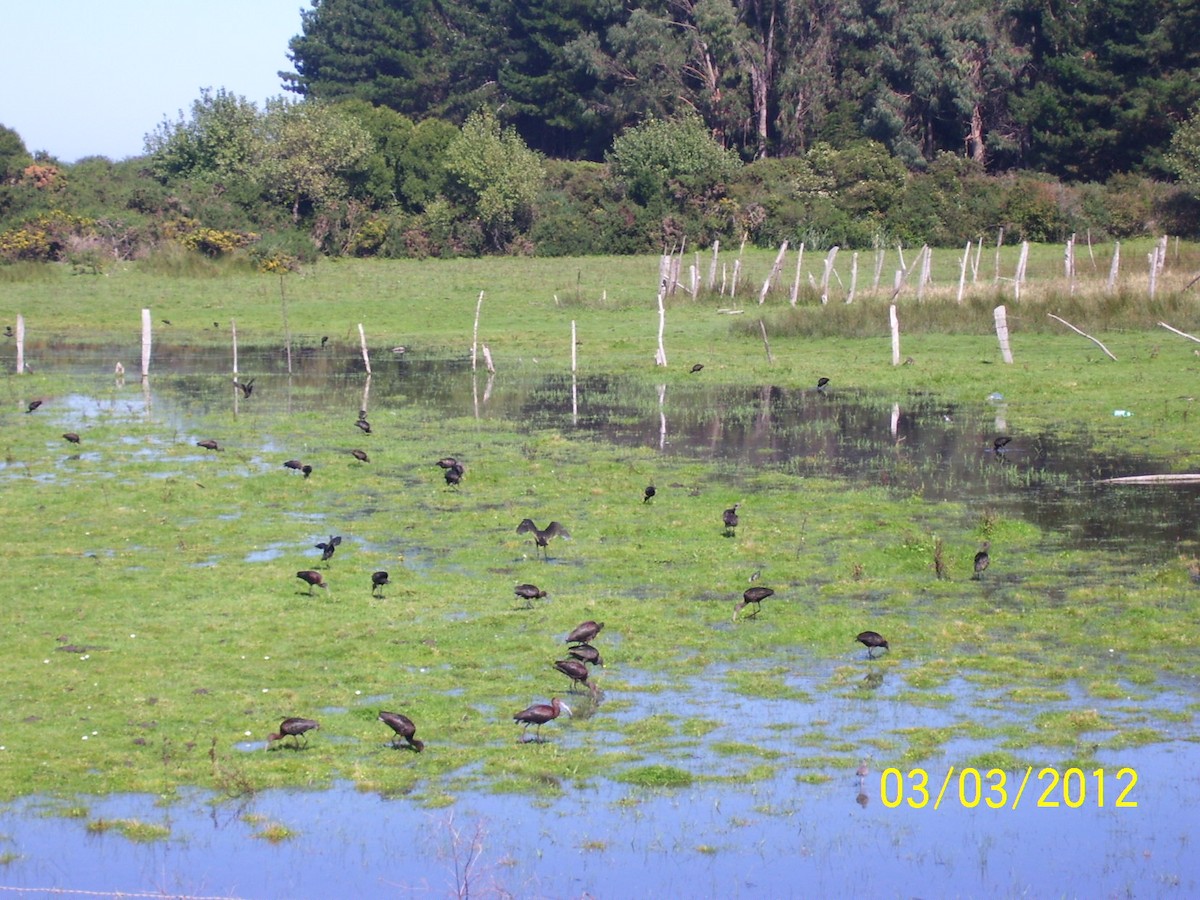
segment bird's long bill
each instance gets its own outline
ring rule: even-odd
[[[565,703],[560,700],[560,704],[561,709],[565,710],[568,714],[573,717],[573,713],[570,707]]]

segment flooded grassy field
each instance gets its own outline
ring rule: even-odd
[[[35,376],[6,377],[0,507],[7,520],[3,662],[8,699],[0,742],[4,884],[14,887],[244,896],[470,892],[534,896],[790,895],[860,891],[946,895],[1080,894],[1079,871],[1099,871],[1087,894],[1193,894],[1200,876],[1188,844],[1198,785],[1194,629],[1200,606],[1195,485],[1111,485],[1108,476],[1179,472],[1189,453],[1157,454],[1162,436],[1187,429],[1186,397],[1120,418],[1101,396],[1096,416],[1049,425],[1019,380],[965,397],[835,375],[825,390],[789,371],[752,384],[711,366],[698,373],[579,374],[529,354],[490,377],[460,355],[378,352],[368,380],[356,347],[337,340],[298,347],[290,374],[279,350],[243,349],[241,367],[250,395],[231,386],[226,353],[209,345],[157,347],[150,382],[111,374],[129,346],[60,343],[40,349]],[[588,693],[553,668],[582,620],[604,621]],[[526,744],[513,713],[558,696],[572,707]],[[403,712],[416,722],[425,752],[394,749],[379,709]],[[320,720],[302,742],[265,740],[288,715]],[[516,525],[527,517],[569,529],[541,551]],[[757,616],[733,611],[749,586],[773,588]],[[462,484],[451,488],[435,462],[449,454],[464,463]],[[891,644],[874,659],[854,636],[872,629]],[[319,570],[328,587],[309,592],[298,570]],[[529,604],[513,594],[522,582],[548,592]],[[990,566],[976,574],[972,560],[987,541]],[[726,529],[720,515],[738,502],[739,525]],[[290,458],[313,465],[308,477],[282,466]],[[371,573],[384,569],[390,583],[373,595]],[[329,560],[315,544],[343,538]],[[87,857],[86,871],[55,861]]]
[[[14,339],[0,340],[0,511],[6,519],[0,727],[0,888],[222,896],[422,894],[532,896],[1048,895],[1194,895],[1199,880],[1190,847],[1197,765],[1195,626],[1200,585],[1194,484],[1109,484],[1106,477],[1198,471],[1192,416],[1200,353],[1157,323],[1200,333],[1200,316],[1187,289],[1198,251],[1176,241],[1153,299],[1131,243],[1115,291],[1101,288],[1109,247],[1076,284],[1060,280],[1062,248],[1034,248],[1019,304],[1007,279],[1018,248],[995,253],[994,269],[954,302],[959,253],[935,252],[933,286],[899,301],[903,365],[892,365],[886,290],[824,305],[806,288],[792,307],[782,285],[756,304],[776,254],[746,250],[742,292],[668,297],[663,335],[671,366],[655,368],[657,259],[341,262],[278,278],[205,261],[169,277],[133,264],[92,279],[52,267],[0,271],[0,319],[25,315],[25,375],[15,372]],[[568,632],[584,620],[604,621],[585,689],[558,670]],[[514,713],[557,696],[571,708],[524,740]],[[136,378],[141,310],[151,307],[155,338],[149,381]],[[1007,302],[1016,363],[1002,366],[992,329],[995,305]],[[411,716],[424,752],[396,746],[379,710]],[[470,372],[473,318],[499,370]],[[292,715],[320,722],[302,738],[268,739]],[[565,526],[543,550],[518,523]],[[1099,337],[1117,361],[1049,317],[1052,313]],[[239,389],[230,384],[232,321],[240,334]],[[449,454],[465,466],[455,488],[435,463]],[[760,606],[733,611],[750,587],[774,590]],[[375,373],[366,379],[357,335],[363,324]],[[890,643],[871,653],[854,637],[868,630]],[[310,589],[298,572],[316,572],[327,587]]]

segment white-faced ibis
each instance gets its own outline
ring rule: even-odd
[[[314,545],[317,549],[322,549],[322,561],[327,561],[333,557],[337,547],[342,543],[342,537],[338,536],[330,535],[328,541],[320,542]]]
[[[322,350],[326,345],[330,338],[326,335],[327,336],[322,336],[320,343]]]
[[[267,735],[268,744],[280,740],[286,736],[292,736],[296,738],[295,747],[299,748],[299,740],[301,736],[305,736],[308,731],[319,729],[319,724],[316,720],[300,717],[290,717],[283,720],[280,725],[279,732]]]
[[[514,592],[516,596],[527,601],[526,608],[532,608],[534,600],[547,596],[547,592],[538,588],[538,586],[532,584],[524,583],[515,586]]]
[[[403,737],[410,748],[416,752],[421,752],[424,748],[424,743],[415,738],[416,727],[412,720],[402,714],[385,711],[380,711],[378,719],[388,725],[395,733],[398,738]],[[394,738],[392,742],[393,747],[398,746]]]
[[[744,592],[743,598],[735,607],[733,617],[736,621],[739,612],[747,605],[753,603],[757,609],[748,618],[755,618],[761,610],[761,604],[762,600],[767,599],[775,593],[772,589],[765,587],[751,587]]]
[[[321,572],[314,570],[301,570],[296,573],[296,577],[300,579],[309,585],[309,596],[313,595],[313,587],[328,588]]]
[[[390,583],[389,578],[389,573],[386,571],[376,571],[371,575],[372,585],[372,594],[382,596],[382,588]]]
[[[63,439],[72,444],[79,444],[81,440],[79,435],[74,432],[68,432],[62,434]]]
[[[301,460],[295,459],[291,459],[281,464],[286,468],[297,471],[301,471],[304,465]]]
[[[1001,453],[1005,451],[1009,443],[1011,443],[1011,437],[1007,436],[997,436],[993,443],[993,448],[996,453]]]
[[[704,368],[704,364],[696,363],[691,367],[690,372],[694,374],[700,372]]]
[[[652,484],[645,487],[644,492],[644,503],[648,503],[656,494],[656,487]]]
[[[586,643],[579,643],[568,648],[567,653],[569,656],[592,665],[604,666],[602,658],[598,650],[590,644]]]
[[[823,376],[818,379],[816,387],[818,391],[824,393],[830,381],[828,377]]]
[[[579,644],[588,643],[598,635],[604,626],[604,622],[599,622],[588,620],[577,625],[568,635],[565,639],[567,643],[575,643]]]
[[[457,459],[453,457],[445,457],[436,461],[436,465],[444,469],[448,469],[452,468],[461,467]]]
[[[254,378],[251,378],[244,382],[242,382],[235,378],[233,381],[233,385],[241,391],[244,398],[248,398],[252,395]]]
[[[213,451],[222,451],[223,447],[215,440],[211,439],[207,439],[196,442],[196,445],[201,448]]]
[[[538,528],[531,519],[526,518],[517,526],[516,533],[533,533],[537,548],[542,548],[548,557],[548,542],[552,537],[559,536],[569,539],[571,537],[568,531],[557,521],[551,521],[544,530]]]
[[[973,566],[974,569],[973,580],[980,580],[984,571],[990,566],[990,557],[989,553],[990,547],[990,541],[985,541],[982,545],[980,551],[975,554]]]
[[[306,479],[312,474],[313,468],[311,465],[306,464],[301,467],[301,471],[303,475]]]
[[[365,418],[361,418],[356,421],[355,425],[366,434],[372,434],[372,428],[369,422]]]
[[[364,463],[369,463],[369,458],[367,453],[360,449],[353,449],[349,453],[357,460]]]
[[[465,468],[457,462],[452,466],[444,468],[444,479],[448,487],[456,487],[460,484],[465,472]]]
[[[741,504],[739,501],[731,508],[725,510],[722,515],[726,535],[732,535],[739,523],[738,510]]]
[[[42,407],[44,401],[40,399],[36,399],[28,402],[26,412],[27,414],[36,411],[41,405]]]
[[[568,715],[573,715],[569,706],[558,698],[554,697],[549,705],[545,704],[534,704],[519,712],[514,715],[514,721],[524,723],[525,727],[522,733],[522,742],[526,739],[528,725],[533,723],[537,726],[534,742],[540,742],[540,729],[541,725],[558,717],[562,711],[566,711]]]
[[[872,631],[865,631],[857,635],[855,640],[861,643],[868,648],[868,658],[874,658],[874,650],[881,647],[890,652],[889,642],[876,632]]]
[[[574,684],[581,684],[588,689],[591,695],[595,696],[597,689],[596,685],[588,681],[589,674],[587,664],[577,659],[556,660],[553,665],[560,672],[568,677],[572,683],[571,691],[575,691]]]

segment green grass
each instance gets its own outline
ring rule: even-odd
[[[541,794],[602,777],[655,787],[726,775],[754,781],[789,766],[813,782],[828,776],[804,760],[874,757],[919,762],[964,736],[993,748],[979,760],[1077,753],[1084,742],[1122,750],[1191,730],[1195,717],[1152,703],[1167,680],[1196,678],[1200,664],[1179,642],[1200,611],[1189,568],[1200,551],[1192,541],[1147,567],[1108,552],[1071,549],[1021,518],[977,503],[927,502],[923,488],[948,478],[936,463],[891,446],[874,469],[849,479],[829,476],[822,455],[754,468],[602,442],[562,429],[532,427],[520,411],[475,419],[467,379],[446,376],[446,411],[411,388],[372,388],[370,438],[353,429],[362,378],[260,376],[254,397],[232,412],[227,377],[152,370],[175,404],[142,416],[136,376],[116,387],[109,362],[92,376],[59,373],[49,353],[29,351],[36,373],[0,381],[0,512],[8,522],[0,661],[7,689],[0,796],[146,791],[168,797],[185,784],[239,797],[270,787],[323,787],[345,779],[385,795],[413,794],[434,808],[473,787]],[[766,305],[774,364],[741,319],[757,315],[756,298],[743,297],[744,317],[716,313],[728,299],[674,300],[668,311],[668,370],[654,367],[654,259],[325,264],[285,284],[292,331],[311,347],[326,333],[345,346],[364,322],[380,371],[393,363],[385,348],[404,343],[414,356],[466,355],[477,295],[485,289],[481,329],[503,378],[526,386],[519,404],[570,406],[570,320],[578,322],[580,377],[615,377],[616,417],[635,423],[657,413],[661,383],[672,437],[699,414],[687,399],[706,384],[724,425],[752,429],[762,409],[741,389],[766,384],[798,392],[828,373],[839,392],[875,392],[884,421],[893,399],[924,396],[981,409],[990,392],[1003,393],[1012,432],[1055,431],[1091,449],[1171,457],[1183,471],[1200,464],[1190,420],[1200,357],[1178,336],[1141,327],[1102,332],[1118,363],[1075,334],[1014,327],[1015,366],[1000,364],[994,338],[966,322],[957,334],[917,333],[903,339],[914,364],[892,367],[887,336],[826,337],[784,327],[795,315],[778,296]],[[6,283],[0,317],[24,310],[31,340],[116,341],[135,350],[139,309],[151,306],[160,340],[197,348],[227,341],[231,317],[246,348],[280,339],[279,279],[233,273],[195,280],[151,276],[133,268],[105,277],[43,277]],[[589,617],[608,623],[597,641],[609,665],[593,676],[607,696],[594,708],[551,668],[569,628]],[[743,704],[786,703],[794,716],[767,747],[725,730],[717,710],[688,702],[697,683]],[[546,744],[521,746],[513,712],[558,693],[577,712],[543,727]],[[64,461],[60,399],[73,393],[97,397],[76,462]],[[326,572],[330,588],[309,598],[294,573],[315,563],[311,543],[332,531],[348,537]],[[879,734],[850,727],[842,716],[884,699],[910,710],[909,723]],[[514,525],[526,516],[566,523],[574,540],[552,542],[553,563],[542,562]],[[263,751],[265,735],[291,714],[322,721],[301,750]],[[396,752],[375,713],[393,707],[415,718],[425,753]],[[749,573],[760,568],[776,591],[756,620],[730,620]],[[924,726],[924,715],[955,715],[964,690],[996,713],[989,721]],[[969,582],[970,557],[989,538],[1004,580]],[[888,635],[894,651],[867,665],[852,637],[867,626]],[[450,452],[468,464],[463,489],[448,492],[433,461]],[[736,539],[720,536],[720,510],[745,500]],[[512,585],[538,583],[550,596],[521,612]],[[308,481],[279,467],[291,455],[317,466]],[[395,584],[373,599],[369,573],[387,567]],[[950,579],[934,579],[931,558],[941,539]],[[211,434],[228,449],[207,454],[192,443]],[[347,457],[352,446],[371,450],[369,466]],[[30,397],[49,397],[45,410],[22,412]],[[660,495],[642,505],[641,487],[653,481]],[[1116,707],[1136,691],[1145,711]]]

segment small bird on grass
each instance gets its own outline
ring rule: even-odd
[[[382,596],[382,588],[390,583],[389,578],[389,572],[380,570],[373,573],[371,577],[373,587],[372,588],[373,595]]]
[[[279,732],[269,734],[267,738],[269,744],[278,741],[287,736],[292,736],[296,738],[294,749],[300,749],[299,741],[301,736],[305,736],[305,744],[307,744],[306,732],[320,728],[319,724],[316,720],[300,717],[290,717],[283,720],[280,725]]]
[[[354,425],[368,435],[372,433],[372,428],[369,422],[364,418],[359,418]]]
[[[971,580],[981,580],[983,572],[990,566],[990,541],[985,541],[982,545],[980,550],[975,554],[973,566],[974,572]]]
[[[460,484],[465,473],[465,469],[461,464],[456,462],[453,466],[445,467],[444,472],[444,480],[448,487],[456,487]]]
[[[522,734],[522,742],[526,742],[527,729],[529,724],[536,724],[536,729],[534,743],[541,743],[540,730],[541,725],[558,717],[565,710],[569,716],[574,716],[569,706],[558,698],[554,696],[550,704],[534,704],[519,712],[514,715],[514,721],[525,724]]]
[[[378,715],[378,719],[388,725],[396,735],[392,742],[393,748],[399,748],[397,738],[404,738],[409,748],[416,752],[422,752],[425,746],[423,742],[415,738],[416,726],[410,718],[402,714],[385,711],[381,711]]]
[[[690,368],[690,373],[698,373],[704,368],[704,364],[696,363]]]
[[[598,690],[596,685],[588,680],[589,676],[588,667],[584,662],[577,659],[556,660],[553,665],[560,672],[568,677],[572,683],[571,691],[575,691],[574,684],[580,684],[587,688],[590,693],[594,698]]]
[[[301,570],[296,573],[296,577],[300,579],[309,585],[309,595],[312,596],[314,587],[319,587],[325,589],[328,587],[323,576],[319,571],[313,570]]]
[[[762,600],[767,599],[775,593],[772,589],[765,587],[751,587],[744,592],[742,600],[738,602],[735,608],[733,616],[734,620],[736,620],[740,611],[749,604],[753,603],[756,607],[755,611],[747,618],[755,618],[761,610],[761,604]]]
[[[42,406],[44,401],[40,399],[34,399],[36,400],[29,401],[27,405],[26,413],[32,413]]]
[[[63,439],[72,444],[79,444],[81,440],[79,435],[74,432],[68,432],[62,434]]]
[[[1008,436],[997,436],[993,442],[993,446],[994,452],[999,453],[1005,452],[1007,447],[1011,442],[1012,438]]]
[[[732,536],[735,532],[735,530],[739,523],[738,509],[742,503],[738,502],[732,507],[724,511],[722,515],[726,536]]]
[[[210,439],[207,439],[196,442],[196,445],[201,448],[213,451],[221,451],[224,449],[216,440]]]
[[[338,536],[330,535],[328,541],[320,542],[314,545],[317,549],[322,550],[322,561],[327,561],[332,558],[337,548],[342,542],[342,537]]]
[[[370,461],[367,453],[360,449],[354,449],[349,452],[356,460],[365,463],[369,463]]]
[[[572,646],[567,649],[568,656],[593,665],[604,667],[603,660],[598,650],[590,644],[586,643],[580,643]]]
[[[830,381],[828,377],[823,376],[818,379],[816,387],[818,391],[823,393],[825,392]]]
[[[858,634],[855,640],[863,644],[868,650],[868,658],[875,658],[874,650],[878,648],[882,648],[890,652],[889,642],[876,632],[872,631],[865,631]]]
[[[565,640],[567,643],[580,644],[586,644],[596,637],[604,627],[604,622],[599,622],[588,620],[577,625],[567,636]]]
[[[302,470],[304,464],[303,464],[301,460],[295,459],[291,459],[282,463],[283,467],[293,470],[298,471]]]
[[[645,487],[644,492],[644,503],[649,503],[656,495],[656,487],[652,484]]]
[[[551,537],[559,536],[570,540],[571,534],[558,521],[551,521],[545,529],[538,529],[531,519],[526,518],[517,526],[516,533],[530,533],[534,534],[535,546],[544,550],[548,559],[548,544]]]
[[[515,586],[514,591],[517,597],[521,598],[527,601],[524,608],[529,609],[533,608],[533,601],[547,596],[547,592],[538,588],[538,586],[532,584],[524,583]]]

